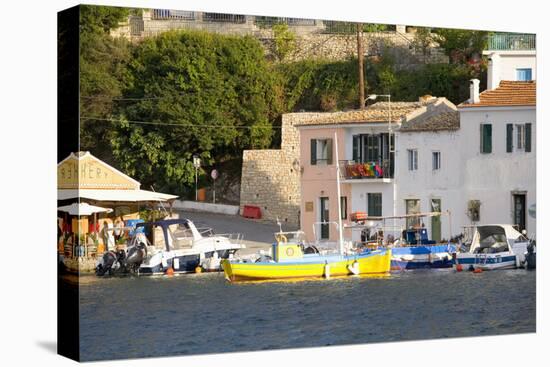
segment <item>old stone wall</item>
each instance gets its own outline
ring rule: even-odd
[[[274,221],[278,219],[283,223],[294,226],[299,226],[300,186],[299,141],[298,131],[293,125],[293,120],[285,117],[288,115],[283,115],[281,140],[281,149],[247,150],[243,151],[243,159],[241,183],[240,206],[241,215],[244,205],[253,205],[261,208],[262,218],[267,221]]]
[[[254,22],[255,16],[245,16],[243,23],[204,21],[202,13],[196,12],[193,19],[155,19],[150,11],[143,11],[143,16],[130,16],[127,22],[121,23],[119,27],[110,33],[115,37],[123,37],[136,41],[172,30],[184,29],[199,30],[223,34],[242,35],[248,35],[259,39],[264,47],[267,56],[271,56],[273,52],[274,36],[271,28],[261,28]],[[298,61],[308,59],[344,60],[352,56],[356,56],[357,49],[356,34],[326,33],[324,22],[320,20],[315,20],[309,25],[289,25],[289,30],[295,34],[295,52],[287,57],[286,61]],[[365,53],[369,56],[380,56],[387,52],[391,53],[398,67],[408,67],[420,64],[431,63],[449,63],[448,57],[435,44],[423,51],[418,50],[415,46],[414,33],[403,32],[404,27],[398,27],[398,31],[364,33],[363,38]]]

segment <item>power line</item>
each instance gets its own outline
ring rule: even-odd
[[[187,93],[180,93],[182,94],[178,94],[169,96],[164,96],[142,97],[128,97],[124,98],[120,97],[111,97],[103,95],[93,96],[80,96],[80,98],[92,100],[99,100],[122,101],[133,101],[152,100],[156,100],[172,98],[186,95]]]
[[[281,126],[244,126],[222,125],[223,124],[213,125],[191,124],[187,123],[183,124],[175,123],[149,122],[143,121],[136,121],[117,119],[100,118],[87,116],[81,116],[80,119],[83,120],[93,120],[113,122],[123,122],[131,124],[151,125],[162,126],[188,127],[216,128],[224,128],[247,129],[281,129]]]

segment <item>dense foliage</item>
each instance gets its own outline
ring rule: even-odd
[[[132,76],[132,82],[125,91],[125,95],[136,100],[119,108],[122,117],[128,121],[147,122],[151,124],[144,124],[123,122],[116,125],[110,140],[114,155],[120,166],[131,175],[146,184],[153,183],[174,192],[194,182],[193,154],[199,155],[205,166],[224,162],[240,156],[244,148],[268,148],[271,143],[273,118],[275,114],[273,83],[263,51],[258,41],[250,37],[230,37],[201,32],[170,32],[154,38],[147,39],[134,49],[128,71]]]
[[[282,113],[294,111],[329,111],[356,108],[358,96],[357,58],[340,61],[312,60],[285,62],[285,57],[294,51],[295,43],[294,35],[284,26],[274,25],[276,63],[267,59],[263,48],[258,39],[189,31],[168,32],[135,44],[108,36],[110,29],[126,18],[130,9],[83,5],[81,15],[80,81],[81,85],[81,149],[88,150],[142,182],[145,189],[154,184],[157,190],[183,195],[193,190],[195,169],[192,164],[193,155],[201,156],[204,167],[226,167],[221,173],[234,172],[238,179],[243,149],[267,148],[278,144],[280,136],[280,117]],[[366,93],[391,94],[392,100],[415,101],[422,95],[444,96],[457,104],[468,98],[468,79],[479,76],[480,70],[463,62],[435,65],[423,65],[413,70],[398,69],[389,55],[367,59],[365,63]],[[478,33],[466,37],[453,31],[438,30],[438,41],[450,54],[456,50],[469,55],[480,47]],[[364,31],[377,31],[382,26],[365,24]]]

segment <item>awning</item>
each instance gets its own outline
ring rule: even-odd
[[[83,215],[87,216],[91,215],[95,213],[105,212],[109,213],[114,210],[110,208],[105,208],[91,205],[87,203],[73,203],[69,205],[56,208],[60,211],[66,212],[72,215]]]
[[[82,198],[99,201],[114,201],[137,202],[141,202],[166,201],[176,199],[178,196],[144,190],[133,190],[99,189],[58,189],[58,200],[63,200],[77,198]]]

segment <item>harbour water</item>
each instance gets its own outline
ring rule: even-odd
[[[243,351],[398,341],[453,337],[479,336],[536,332],[536,275],[534,271],[517,270],[485,272],[478,274],[467,272],[458,273],[447,269],[397,273],[387,277],[370,277],[285,282],[228,283],[221,273],[184,275],[175,277],[139,277],[111,278],[81,277],[80,284],[81,360],[97,360]]]

